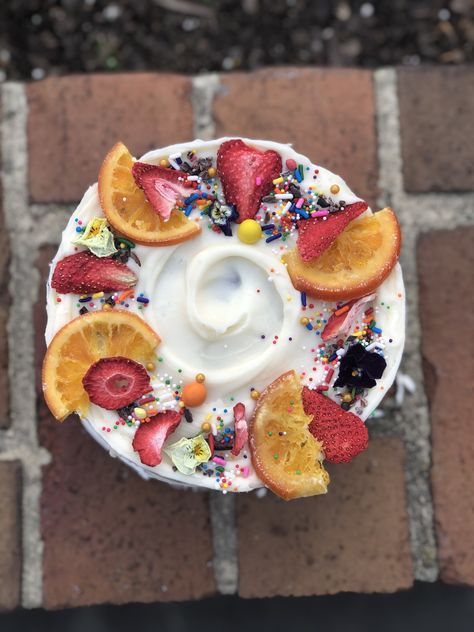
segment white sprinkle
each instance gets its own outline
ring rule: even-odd
[[[276,194],[275,197],[276,199],[285,200],[290,200],[294,198],[293,194],[289,193],[285,193],[283,194]]]
[[[187,180],[190,181],[199,181],[199,176],[195,175],[191,175],[189,176],[188,176]]]

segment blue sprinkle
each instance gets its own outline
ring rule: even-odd
[[[278,234],[271,236],[266,239],[266,243],[269,243],[282,237],[282,233],[278,233]]]
[[[150,300],[142,295],[136,298],[137,301],[144,304],[148,304]]]
[[[225,437],[224,440],[225,442],[229,442],[230,440],[230,438],[229,437]]]
[[[184,202],[187,206],[189,204],[200,197],[199,194],[195,193],[192,194],[192,195],[186,198],[185,198]]]
[[[212,409],[214,413],[217,409],[215,408],[214,408]]]
[[[306,307],[307,303],[307,299],[305,291],[300,293],[301,303],[303,307]]]
[[[191,213],[193,209],[193,208],[192,204],[189,204],[189,205],[185,207],[184,214],[188,217]]]
[[[266,224],[261,227],[263,231],[271,230],[271,229],[275,228],[275,224]]]
[[[337,358],[338,357],[336,353],[334,353],[329,357],[329,361],[331,362]]]
[[[223,409],[223,412],[226,413],[228,412],[228,409],[224,408],[226,409]]]
[[[77,226],[75,230],[76,230],[77,233],[79,233],[83,232],[84,229],[82,227],[78,226]]]
[[[298,211],[297,211],[303,218],[308,219],[310,217],[308,213],[302,209],[298,209]]]
[[[91,295],[83,298],[79,298],[79,302],[81,303],[85,303],[91,301],[92,299]]]
[[[313,330],[313,325],[311,323],[307,323],[309,324],[306,324],[306,328],[310,331]]]
[[[303,178],[299,170],[300,169],[295,169],[293,174],[299,183],[300,182],[304,179]]]
[[[378,334],[382,333],[382,329],[381,329],[377,327],[374,326],[371,328],[373,332]]]

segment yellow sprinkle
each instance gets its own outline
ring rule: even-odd
[[[273,184],[278,184],[282,182],[284,181],[282,180],[284,180],[282,176],[279,177],[273,180]]]
[[[147,411],[143,408],[139,407],[135,407],[137,408],[134,408],[134,413],[137,418],[141,420],[145,419],[147,416]]]
[[[99,292],[92,294],[92,298],[95,299],[99,299],[103,297],[104,296],[104,292],[102,291],[100,292]]]
[[[208,413],[205,417],[205,420],[208,421],[212,418],[212,413]]]

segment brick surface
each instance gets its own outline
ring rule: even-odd
[[[398,75],[404,183],[406,190],[414,192],[441,191],[465,191],[474,189],[474,144],[468,141],[474,115],[474,68],[467,66],[459,67],[428,67],[399,69]]]
[[[311,69],[281,68],[261,70],[253,73],[236,73],[221,76],[221,90],[214,103],[214,113],[216,120],[216,135],[238,135],[292,143],[296,150],[306,155],[314,162],[330,169],[344,178],[353,190],[373,204],[377,194],[377,170],[376,137],[372,75],[369,71],[350,69]]]
[[[21,464],[17,461],[0,461],[0,495],[1,499],[0,522],[0,609],[12,609],[18,606],[20,601],[21,579]]]
[[[87,186],[96,181],[101,162],[112,145],[120,139],[128,145],[132,153],[137,156],[152,148],[190,139],[193,133],[190,97],[190,80],[183,76],[163,74],[97,75],[89,76],[74,76],[62,78],[51,78],[28,86],[29,187],[32,200],[38,202],[61,202],[76,201],[81,198]],[[66,168],[68,177],[63,174]]]
[[[422,329],[422,350],[432,426],[432,481],[441,576],[447,582],[474,584],[474,498],[471,492],[474,486],[474,444],[472,440],[472,377],[474,373],[472,334],[474,330],[474,302],[472,284],[474,227],[428,233],[420,238],[418,248],[418,260],[420,291],[420,314]]]
[[[185,600],[199,598],[215,592],[211,561],[212,550],[207,493],[176,490],[167,485],[152,481],[145,482],[126,466],[113,459],[86,434],[76,418],[71,418],[61,425],[54,421],[48,412],[39,393],[38,400],[40,442],[52,453],[52,463],[44,469],[41,509],[42,535],[44,542],[43,590],[45,608],[55,608],[100,603],[147,602],[165,600]],[[38,372],[44,350],[43,336],[44,324],[44,292],[42,287],[35,310]],[[47,266],[54,249],[46,248],[41,251],[39,263],[42,279],[46,276]]]
[[[387,592],[411,586],[413,580],[405,502],[402,443],[397,439],[378,439],[371,442],[368,450],[348,465],[333,466],[330,470],[332,481],[327,496],[299,500],[286,503],[269,494],[261,500],[254,495],[238,496],[238,510],[240,575],[240,595],[246,597],[262,597],[278,595],[296,595],[330,594],[342,591],[369,592]]]
[[[10,300],[8,290],[9,267],[10,253],[8,236],[6,230],[3,209],[3,199],[2,182],[0,177],[0,401],[2,401],[2,412],[0,415],[0,428],[6,428],[10,425],[9,408],[8,356],[7,328],[9,305]],[[1,173],[2,158],[0,152],[0,171]],[[2,115],[0,102],[0,121]]]

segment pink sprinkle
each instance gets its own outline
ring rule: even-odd
[[[304,202],[304,198],[300,197],[296,203],[296,207],[298,208],[301,208]]]
[[[223,465],[225,466],[227,463],[225,460],[220,457],[216,456],[215,455],[212,459],[212,461],[218,464]]]
[[[332,378],[334,373],[334,369],[330,368],[332,369],[329,369],[325,377],[325,380],[324,380],[326,384],[329,384]]]
[[[323,392],[328,390],[330,388],[326,385],[320,385],[316,387],[316,391],[319,392]]]
[[[249,468],[246,466],[241,469],[241,470],[243,478],[247,478],[249,475]]]
[[[262,184],[262,178],[260,176],[256,176],[256,185],[258,186]]]
[[[310,214],[314,217],[321,217],[325,216],[329,214],[329,211],[325,210],[320,210]]]

